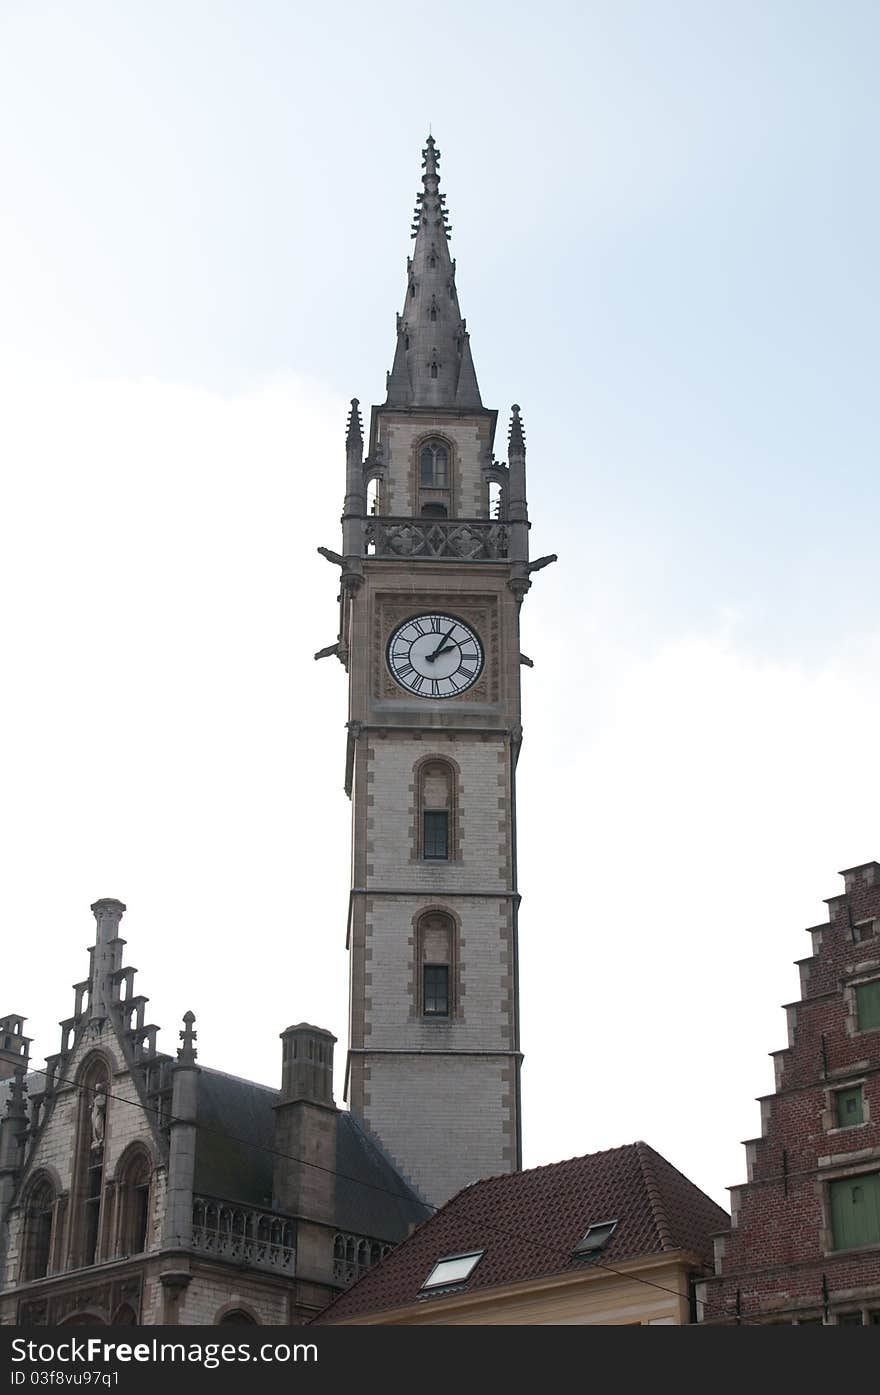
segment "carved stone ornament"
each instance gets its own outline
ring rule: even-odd
[[[422,520],[385,518],[378,516],[367,520],[366,531],[367,548],[376,557],[454,558],[469,561],[495,561],[507,559],[508,551],[508,531],[503,524],[489,520]]]
[[[385,660],[387,644],[393,630],[411,616],[421,611],[448,610],[472,627],[477,633],[485,652],[485,664],[480,679],[462,694],[446,699],[448,705],[463,702],[498,702],[499,647],[499,615],[497,597],[483,594],[463,593],[454,597],[446,596],[440,600],[436,593],[411,593],[403,603],[399,595],[378,597],[374,612],[373,659],[373,692],[381,699],[406,699],[409,695],[390,675]]]
[[[92,1148],[97,1149],[103,1147],[105,1133],[107,1102],[106,1085],[99,1083],[95,1087],[94,1098],[91,1110],[91,1124]]]

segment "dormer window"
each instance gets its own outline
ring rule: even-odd
[[[444,1257],[436,1262],[422,1285],[422,1291],[463,1283],[469,1278],[485,1251],[479,1251]]]
[[[619,1222],[615,1219],[589,1225],[583,1236],[573,1249],[573,1256],[579,1257],[584,1256],[588,1257],[598,1253],[603,1250],[610,1240]]]

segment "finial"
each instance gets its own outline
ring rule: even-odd
[[[197,1054],[194,1044],[197,1038],[197,1034],[193,1029],[193,1025],[196,1019],[193,1011],[188,1011],[183,1015],[184,1029],[178,1034],[183,1045],[178,1049],[177,1056],[178,1062],[182,1065],[194,1065]]]
[[[512,413],[508,436],[509,451],[525,452],[525,440],[521,418],[519,404],[514,403],[511,408]]]
[[[350,411],[347,420],[346,445],[363,445],[363,433],[361,416],[359,410],[359,401],[356,397],[351,399]]]

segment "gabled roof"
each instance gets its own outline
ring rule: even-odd
[[[646,1143],[637,1143],[520,1172],[497,1176],[475,1183],[455,1196],[401,1245],[326,1308],[315,1322],[341,1322],[353,1317],[414,1303],[433,1265],[442,1257],[478,1250],[486,1251],[467,1282],[455,1290],[469,1293],[582,1269],[597,1261],[572,1257],[573,1249],[591,1224],[617,1219],[618,1226],[597,1260],[612,1267],[640,1256],[683,1250],[708,1265],[711,1260],[711,1235],[729,1225],[729,1215]]]

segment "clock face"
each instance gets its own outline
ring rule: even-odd
[[[471,627],[455,617],[440,613],[413,616],[394,631],[388,643],[387,654],[388,668],[397,682],[410,692],[424,698],[450,698],[462,693],[474,684],[482,672],[484,661],[482,645]]]

